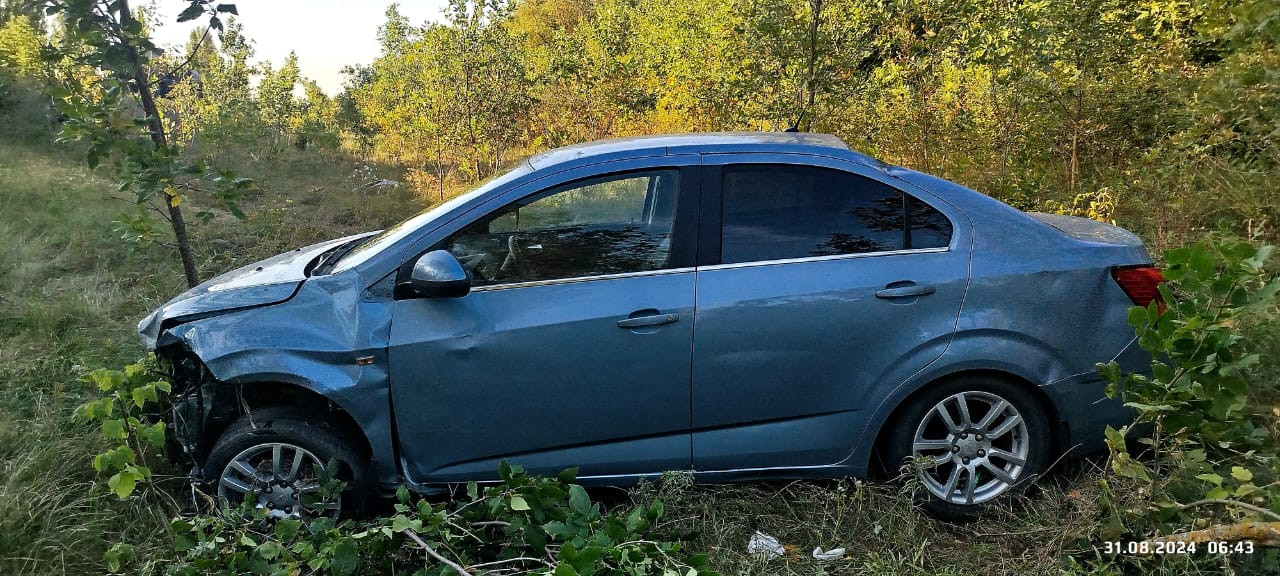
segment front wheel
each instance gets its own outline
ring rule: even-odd
[[[204,467],[206,479],[222,506],[236,506],[248,500],[257,508],[265,508],[272,517],[301,517],[309,514],[336,515],[345,509],[356,510],[363,499],[362,485],[367,467],[346,434],[337,427],[305,417],[300,412],[279,408],[265,408],[241,417],[229,426],[211,450]],[[325,499],[322,485],[329,471],[336,480],[346,483],[346,489]],[[338,466],[325,471],[331,462]]]
[[[893,465],[910,462],[924,491],[924,507],[932,514],[945,519],[962,520],[976,516],[982,504],[1022,487],[1046,470],[1051,442],[1048,420],[1040,405],[1023,386],[990,377],[965,376],[932,385],[905,405],[891,431],[885,451]]]

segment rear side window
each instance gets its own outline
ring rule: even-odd
[[[843,171],[814,167],[787,165],[750,164],[725,166],[722,178],[722,264],[828,256],[948,246],[951,234],[951,225],[947,218],[927,204],[883,183]]]

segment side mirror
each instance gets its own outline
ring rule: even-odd
[[[410,277],[409,285],[417,295],[430,298],[451,298],[462,297],[469,293],[471,283],[461,264],[450,252],[443,250],[436,250],[422,255],[414,264]]]

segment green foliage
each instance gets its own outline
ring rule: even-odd
[[[99,423],[102,437],[107,441],[108,449],[93,458],[93,469],[101,474],[111,474],[107,482],[109,490],[122,500],[133,494],[139,483],[149,484],[153,475],[147,459],[148,452],[163,450],[165,442],[165,423],[150,417],[171,388],[168,381],[155,375],[155,355],[149,356],[120,370],[99,368],[81,378],[95,388],[100,397],[82,404],[76,411],[76,416],[87,421]],[[112,562],[110,554],[107,562]]]
[[[238,217],[243,217],[239,204],[245,191],[254,183],[252,179],[234,177],[229,172],[210,169],[204,161],[187,159],[178,145],[158,145],[153,139],[149,119],[137,117],[122,93],[120,85],[113,85],[90,98],[62,90],[52,89],[60,112],[67,116],[59,137],[64,141],[82,141],[87,143],[86,161],[90,168],[96,168],[106,162],[111,166],[116,182],[116,192],[131,193],[134,202],[141,208],[149,206],[178,207],[191,193],[202,193],[222,208]],[[125,238],[149,242],[160,235],[147,211],[139,210],[133,215],[123,214],[117,222]],[[204,209],[200,215],[213,213]]]
[[[503,483],[487,487],[467,484],[465,497],[437,504],[413,497],[402,486],[392,514],[372,522],[338,521],[328,518],[268,520],[266,511],[247,506],[211,515],[175,519],[170,526],[178,559],[153,563],[154,571],[176,575],[216,573],[280,574],[318,572],[339,575],[400,573],[449,574],[458,572],[451,564],[475,574],[616,575],[672,574],[682,576],[711,573],[704,556],[684,554],[679,543],[653,540],[649,535],[665,513],[660,501],[622,511],[605,511],[578,485],[572,483],[576,470],[565,471],[556,478],[530,477],[520,467],[503,464],[499,470]]]
[[[49,92],[65,119],[61,139],[87,141],[86,163],[93,169],[106,159],[113,163],[118,192],[133,191],[138,207],[146,206],[164,215],[171,225],[174,240],[188,286],[199,284],[199,277],[181,205],[187,192],[203,191],[238,217],[241,213],[236,203],[244,187],[233,184],[242,180],[217,177],[207,180],[216,186],[205,190],[196,176],[206,171],[203,160],[182,161],[182,148],[169,138],[164,119],[155,101],[154,92],[161,79],[154,71],[150,56],[157,51],[142,20],[131,11],[127,0],[57,0],[50,2],[45,12],[62,17],[67,40],[60,52],[97,76],[94,82],[68,81],[50,85]],[[209,28],[222,29],[221,14],[237,12],[233,4],[214,4],[207,0],[187,0],[188,7],[178,16],[181,22],[207,15]],[[124,239],[152,240],[155,231],[146,224],[148,214],[140,209],[132,220],[121,218]]]
[[[25,76],[32,77],[41,75],[45,69],[42,40],[38,31],[27,18],[13,18],[0,26],[0,68],[14,76]]]
[[[1250,351],[1236,328],[1249,314],[1274,310],[1280,277],[1266,267],[1273,247],[1211,237],[1203,243],[1166,252],[1165,282],[1159,286],[1164,302],[1130,309],[1129,322],[1137,332],[1139,346],[1154,357],[1150,372],[1123,374],[1115,362],[1098,366],[1109,383],[1108,396],[1119,396],[1137,413],[1136,423],[1118,430],[1107,428],[1107,443],[1111,451],[1111,470],[1124,482],[1133,483],[1144,502],[1129,502],[1124,512],[1133,517],[1133,531],[1140,531],[1147,519],[1162,527],[1206,522],[1223,511],[1189,504],[1201,500],[1240,502],[1247,506],[1233,509],[1251,516],[1249,505],[1280,514],[1280,460],[1277,453],[1277,440],[1264,424],[1271,414],[1251,413],[1247,376],[1260,362],[1260,354]],[[1136,440],[1148,457],[1139,460],[1131,455],[1125,441],[1135,430],[1142,436]]]

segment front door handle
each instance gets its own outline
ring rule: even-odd
[[[936,288],[931,285],[918,285],[913,284],[909,285],[890,287],[875,292],[876,298],[892,298],[915,297],[923,296],[932,294],[936,292]],[[893,283],[888,286],[894,286]]]
[[[677,322],[679,319],[679,314],[675,313],[662,313],[628,318],[618,321],[617,325],[622,328],[630,328],[662,325]]]

